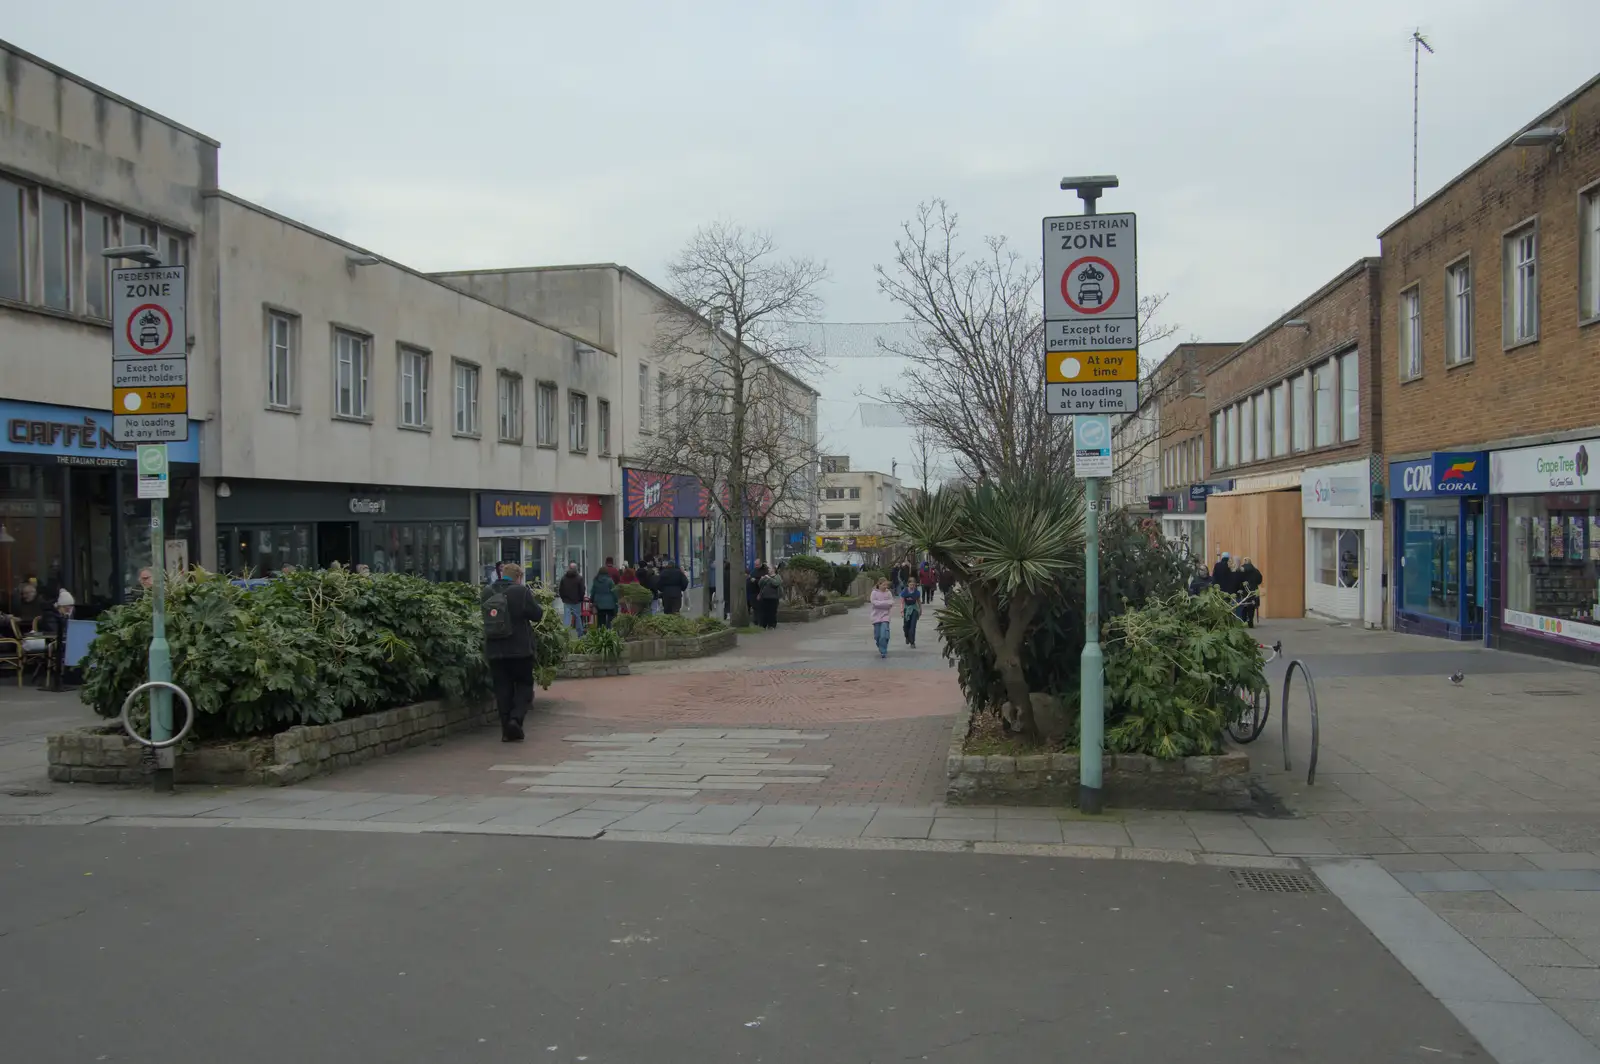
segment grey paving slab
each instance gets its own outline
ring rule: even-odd
[[[1573,853],[1556,852],[1552,853],[1532,853],[1525,855],[1525,859],[1534,866],[1549,870],[1586,869],[1600,869],[1600,856],[1592,852],[1577,852]]]
[[[931,839],[947,839],[992,842],[997,841],[997,820],[951,817],[935,817],[927,836]]]
[[[1473,892],[1422,892],[1415,896],[1430,908],[1437,913],[1460,912],[1496,912],[1509,913],[1519,911],[1512,904],[1493,891]]]
[[[1195,832],[1196,841],[1202,850],[1211,852],[1241,854],[1269,855],[1272,851],[1258,836],[1246,829],[1238,831],[1208,832],[1199,831]]]
[[[1600,968],[1575,947],[1556,937],[1503,937],[1482,935],[1469,937],[1472,943],[1498,964],[1510,971],[1515,971],[1517,966]]]
[[[1180,820],[1174,824],[1166,825],[1145,825],[1134,823],[1128,824],[1125,829],[1133,846],[1148,848],[1183,849],[1195,850],[1201,848],[1199,841],[1193,832]]]
[[[1512,938],[1556,938],[1553,932],[1529,916],[1515,912],[1445,912],[1440,914],[1448,923],[1470,939],[1481,937]]]
[[[628,813],[640,811],[648,807],[650,803],[646,800],[599,799],[587,802],[580,808],[591,810]]]
[[[813,805],[780,804],[766,804],[757,809],[750,820],[751,824],[773,825],[802,824],[808,822],[818,814],[820,806]]]
[[[1337,852],[1352,855],[1366,855],[1397,854],[1413,852],[1411,847],[1397,837],[1390,835],[1371,837],[1337,837],[1332,840]]]
[[[1541,998],[1600,1000],[1600,968],[1592,966],[1586,967],[1531,965],[1514,965],[1507,968],[1517,980]]]
[[[1523,891],[1501,890],[1499,895],[1520,910],[1544,922],[1544,915],[1570,914],[1588,917],[1600,916],[1600,892],[1590,891]]]
[[[967,806],[940,804],[935,809],[935,816],[942,818],[959,818],[997,820],[997,808],[990,806]]]
[[[655,813],[647,809],[627,815],[611,824],[607,830],[613,831],[668,832],[685,819],[685,814]]]
[[[866,826],[860,836],[866,838],[894,838],[927,839],[933,823],[933,817],[903,816],[880,812]]]
[[[931,803],[926,805],[916,806],[903,806],[881,805],[876,806],[876,812],[880,815],[895,817],[910,817],[931,818],[939,813],[940,804]]]
[[[1428,854],[1404,853],[1375,855],[1374,860],[1385,870],[1392,873],[1407,872],[1436,872],[1460,870],[1460,866],[1454,863],[1449,856],[1441,854]]]
[[[995,812],[997,819],[1014,819],[1057,820],[1062,819],[1067,810],[1051,807],[996,807]]]
[[[799,823],[764,822],[760,823],[752,821],[734,829],[733,836],[753,836],[778,838],[795,836],[803,825]]]
[[[1545,1003],[1582,1034],[1593,1042],[1600,1041],[1600,1002],[1577,999],[1547,999]]]
[[[1340,852],[1333,841],[1321,836],[1275,836],[1263,839],[1273,854],[1288,855],[1328,855]]]
[[[1499,1064],[1597,1064],[1600,1060],[1600,1052],[1566,1021],[1543,1004],[1445,1000],[1443,1004],[1473,1033]]]
[[[871,818],[845,817],[828,816],[826,808],[815,817],[801,826],[796,837],[807,837],[844,839],[861,837]]]
[[[688,816],[699,812],[707,806],[703,803],[683,802],[655,802],[648,805],[644,811],[652,813],[671,814],[678,814],[682,816]]]
[[[1600,871],[1580,869],[1579,870],[1485,871],[1481,873],[1497,890],[1505,891],[1528,890],[1591,891],[1600,890]]]
[[[1554,847],[1540,838],[1525,835],[1515,836],[1480,836],[1473,839],[1479,847],[1488,852],[1527,854],[1553,851]]]
[[[1097,823],[1069,820],[1062,820],[1060,824],[1063,842],[1069,844],[1107,846],[1128,846],[1133,844],[1126,829],[1116,823]]]
[[[372,816],[366,819],[375,822],[406,823],[426,823],[452,813],[465,813],[472,808],[473,802],[456,799],[434,799],[427,802],[410,805]]]
[[[1515,854],[1457,853],[1447,855],[1448,859],[1460,869],[1472,871],[1523,871],[1532,870],[1536,867],[1524,856]]]
[[[1460,835],[1432,835],[1430,836],[1400,836],[1400,840],[1412,851],[1423,853],[1481,853],[1483,848],[1471,839]]]
[[[1054,818],[1047,819],[1019,819],[997,818],[995,825],[995,842],[1053,844],[1062,843],[1063,839],[1060,822]]]
[[[1447,872],[1394,873],[1394,878],[1412,892],[1460,892],[1488,891],[1496,888],[1485,878],[1488,873],[1461,871]]]

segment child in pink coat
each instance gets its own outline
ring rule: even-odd
[[[874,632],[874,638],[881,658],[886,658],[889,644],[890,618],[896,598],[891,591],[888,578],[880,578],[870,596],[871,616]]]

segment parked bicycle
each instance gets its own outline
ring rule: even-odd
[[[1237,717],[1226,725],[1228,733],[1238,743],[1247,744],[1259,737],[1264,729],[1270,716],[1271,697],[1269,687],[1264,685],[1260,692],[1241,687],[1237,692],[1240,705]],[[1281,639],[1270,646],[1258,643],[1258,649],[1263,653],[1264,663],[1270,663],[1282,654]]]

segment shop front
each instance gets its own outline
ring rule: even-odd
[[[600,570],[606,556],[602,544],[602,526],[603,500],[597,495],[554,494],[550,498],[553,558],[560,569],[575,561],[586,579],[590,579]],[[558,574],[551,573],[552,580]]]
[[[471,497],[467,491],[384,486],[318,484],[259,480],[217,481],[216,521],[219,564],[225,571],[267,575],[281,571],[287,565],[304,568],[326,568],[336,563],[349,567],[364,564],[377,572],[409,573],[434,581],[470,581],[475,574],[474,559],[468,545]]]
[[[689,577],[691,587],[705,587],[712,567],[717,522],[710,519],[710,500],[704,486],[694,477],[624,469],[625,511],[624,545],[633,562],[666,557],[674,559]]]
[[[1198,562],[1206,560],[1206,520],[1207,500],[1213,493],[1232,490],[1233,482],[1193,484],[1179,491],[1149,499],[1151,511],[1159,513],[1164,537],[1167,541],[1176,545],[1188,556]]]
[[[1304,537],[1305,611],[1378,629],[1383,625],[1383,521],[1373,519],[1375,490],[1371,459],[1362,459],[1302,471],[1300,498]]]
[[[0,399],[0,613],[10,609],[24,583],[34,582],[51,602],[61,589],[69,590],[77,602],[76,616],[90,620],[107,607],[126,601],[138,584],[139,570],[152,562],[149,502],[138,500],[134,445],[115,442],[109,412]],[[180,570],[199,557],[199,422],[191,422],[188,441],[169,445],[170,476],[166,518],[168,569]]]
[[[1392,555],[1394,630],[1464,640],[1482,638],[1486,579],[1485,497],[1489,486],[1489,462],[1487,452],[1436,452],[1427,457],[1389,464],[1389,495],[1393,500]]]
[[[1496,452],[1489,454],[1492,534],[1489,550],[1489,642],[1491,646],[1600,665],[1600,478],[1590,474],[1593,457],[1600,454],[1600,438]]]
[[[514,492],[481,492],[477,494],[478,581],[486,584],[494,580],[499,564],[514,562],[522,566],[530,584],[548,584],[550,577],[551,557],[552,509],[549,495]]]

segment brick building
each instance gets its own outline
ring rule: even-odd
[[[1183,343],[1174,348],[1150,376],[1148,397],[1141,400],[1156,405],[1159,430],[1159,453],[1156,472],[1157,494],[1147,501],[1160,514],[1166,539],[1184,546],[1196,559],[1205,559],[1206,500],[1210,490],[1220,485],[1207,483],[1207,427],[1209,423],[1205,397],[1206,371],[1237,348],[1238,343]]]
[[[1381,498],[1381,411],[1378,259],[1364,257],[1208,369],[1204,386],[1210,448],[1209,478],[1231,478],[1232,489],[1209,496],[1206,530],[1208,559],[1223,553],[1251,558],[1264,574],[1262,616],[1295,618],[1310,610],[1374,627],[1382,626],[1384,559]]]
[[[1591,661],[1600,657],[1600,487],[1588,464],[1600,457],[1600,166],[1600,81],[1599,76],[1534,120],[1381,233],[1383,330],[1386,339],[1382,386],[1393,519],[1394,627]]]

